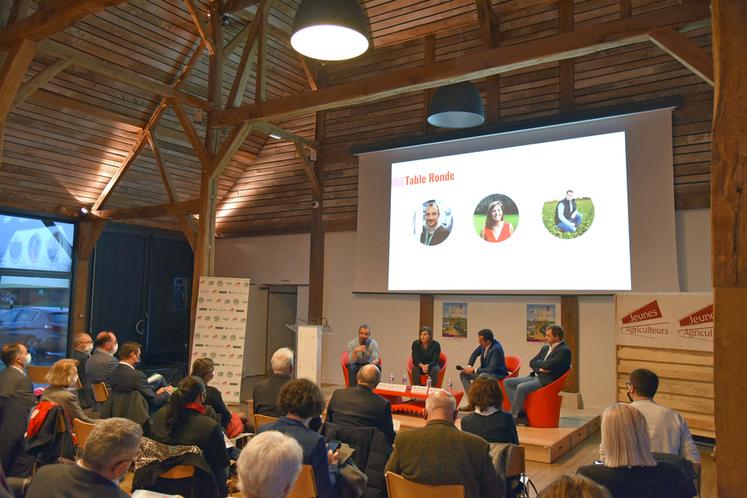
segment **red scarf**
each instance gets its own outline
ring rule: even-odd
[[[190,409],[196,411],[201,414],[205,415],[206,410],[204,406],[198,403],[194,402],[189,402],[191,403],[187,403],[183,406],[187,409]]]

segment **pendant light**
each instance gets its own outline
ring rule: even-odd
[[[320,60],[335,61],[350,59],[363,54],[369,47],[369,37],[368,22],[358,0],[302,0],[296,13],[293,24],[291,35],[291,45],[298,52],[307,57]]]
[[[427,122],[433,126],[443,128],[467,128],[480,125],[485,121],[482,100],[476,87],[470,81],[466,81],[441,87],[436,90],[429,104]]]

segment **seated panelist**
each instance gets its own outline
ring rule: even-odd
[[[353,387],[357,385],[357,374],[359,369],[366,364],[380,364],[379,353],[379,347],[377,341],[370,337],[371,333],[371,327],[366,324],[362,324],[359,328],[358,333],[358,337],[351,340],[348,344],[348,376],[349,386]]]
[[[412,385],[420,385],[421,375],[426,374],[430,377],[432,386],[437,386],[438,377],[440,372],[440,358],[441,348],[439,343],[433,339],[433,333],[431,328],[427,326],[422,326],[419,331],[419,339],[412,343],[412,358],[413,362],[412,375]]]
[[[494,336],[493,332],[489,329],[483,329],[478,332],[478,347],[474,350],[469,359],[467,366],[463,367],[460,378],[464,387],[465,393],[469,392],[470,386],[473,380],[480,375],[487,375],[495,378],[499,380],[505,378],[508,374],[505,362],[505,355],[502,347],[500,343]],[[475,363],[478,358],[480,359],[480,367],[474,367]],[[470,412],[473,408],[469,405],[464,410]],[[457,369],[461,369],[458,365]]]

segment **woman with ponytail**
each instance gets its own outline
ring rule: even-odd
[[[206,460],[213,472],[220,496],[226,496],[226,481],[228,474],[229,459],[221,425],[214,419],[205,415],[206,386],[200,377],[190,376],[184,378],[179,384],[166,405],[159,410],[154,416],[149,436],[153,439],[164,444],[175,445],[197,445],[202,451]]]

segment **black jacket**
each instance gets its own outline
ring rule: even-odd
[[[281,412],[277,406],[277,398],[280,391],[285,384],[291,380],[291,377],[283,374],[272,373],[269,377],[261,381],[254,387],[253,394],[253,413],[275,417],[285,416],[287,414]]]
[[[169,392],[164,392],[157,396],[154,389],[150,386],[144,373],[128,365],[120,363],[112,372],[110,376],[111,389],[112,393],[125,393],[137,391],[142,395],[148,404],[150,411],[154,411],[164,404],[169,400]]]
[[[54,464],[42,467],[35,474],[26,494],[26,498],[126,498],[130,496],[118,487],[110,480],[100,475],[76,465],[64,464]]]
[[[7,397],[13,397],[19,401],[28,413],[36,403],[37,399],[33,392],[33,386],[31,381],[28,376],[14,367],[6,367],[0,374],[0,396]]]
[[[536,375],[542,386],[548,385],[559,378],[571,368],[571,360],[572,356],[570,348],[568,348],[565,342],[560,342],[554,349],[546,359],[544,359],[550,346],[548,345],[543,346],[539,352],[530,362],[530,367],[533,369],[531,375]],[[539,373],[540,368],[550,371],[548,373]]]
[[[205,405],[212,407],[215,412],[220,418],[220,422],[223,428],[226,429],[231,421],[232,414],[223,401],[221,392],[216,388],[212,386],[206,386],[206,398]]]
[[[326,420],[342,426],[369,427],[375,427],[383,433],[391,444],[394,440],[395,435],[392,418],[390,401],[372,392],[369,388],[359,385],[358,386],[335,390],[327,408]]]
[[[218,498],[219,492],[211,469],[203,455],[188,453],[161,460],[156,460],[148,465],[135,470],[132,485],[132,490],[145,489],[171,495],[179,495],[187,497]],[[162,479],[158,476],[178,465],[191,465],[195,467],[195,475],[190,479]]]

